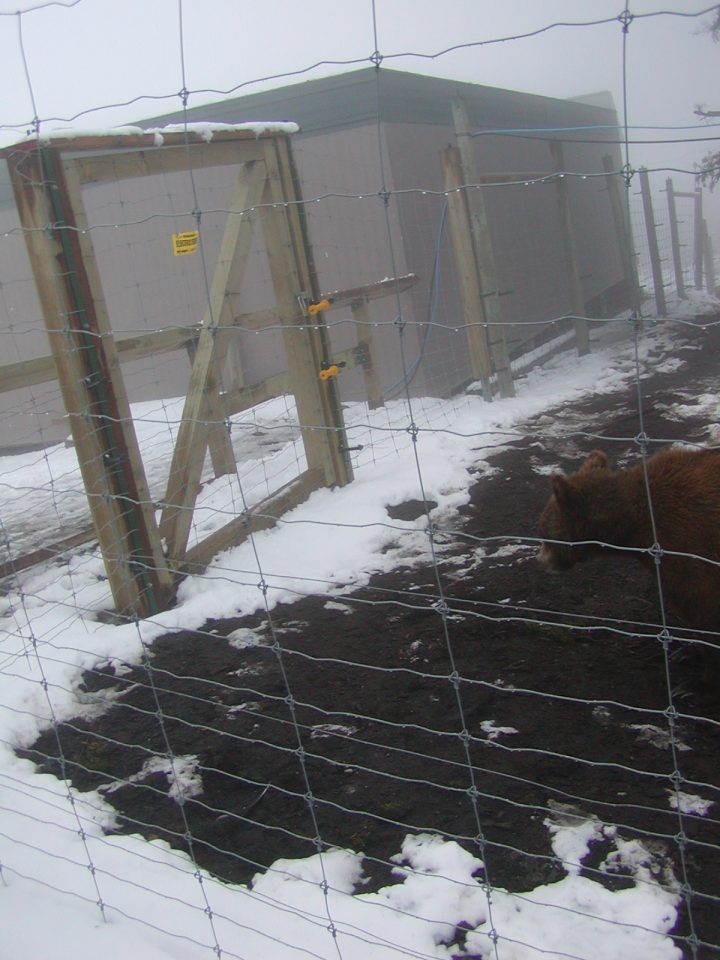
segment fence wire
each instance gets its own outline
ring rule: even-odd
[[[676,625],[663,588],[662,562],[674,556],[717,566],[716,558],[661,549],[650,491],[649,457],[660,445],[717,446],[711,425],[671,432],[673,405],[717,417],[712,376],[646,396],[646,382],[700,351],[720,323],[715,295],[693,289],[691,223],[681,222],[680,246],[689,302],[676,299],[661,325],[633,157],[648,131],[669,143],[717,141],[708,124],[688,128],[693,137],[635,125],[629,103],[633,34],[656,22],[700,24],[718,8],[656,11],[545,25],[525,34],[467,41],[430,53],[387,50],[374,2],[368,11],[373,50],[366,58],[328,60],[220,90],[188,88],[183,3],[176,8],[180,91],[97,105],[67,118],[43,116],[23,29],[30,17],[75,3],[43,3],[12,14],[32,117],[0,124],[43,145],[48,130],[117,106],[182,108],[187,166],[138,197],[113,187],[88,212],[111,314],[125,314],[124,337],[185,330],[207,311],[213,330],[212,267],[227,217],[260,217],[272,204],[231,209],[226,184],[208,183],[193,163],[191,102],[199,96],[236,96],[260,81],[300,79],[321,67],[373,66],[376,106],[372,143],[365,144],[358,185],[344,169],[340,189],[312,177],[298,208],[322,238],[318,276],[334,291],[363,280],[411,273],[402,229],[410,228],[430,269],[415,293],[396,290],[375,312],[303,322],[345,349],[375,335],[399,359],[378,406],[353,396],[342,404],[354,484],[318,495],[317,506],[278,517],[262,504],[308,468],[301,433],[329,428],[301,421],[290,391],[225,416],[224,427],[235,456],[235,472],[216,479],[208,457],[192,514],[191,546],[240,515],[273,522],[274,531],[250,532],[243,550],[222,553],[181,583],[175,608],[145,618],[116,616],[72,444],[61,394],[49,382],[28,386],[0,413],[0,431],[28,415],[36,422],[33,442],[0,458],[1,539],[6,560],[1,589],[0,902],[15,890],[68,908],[81,957],[86,929],[117,923],[150,956],[300,957],[621,957],[623,941],[640,957],[720,957],[717,881],[720,784],[708,758],[720,736],[718,712],[688,689],[686,663],[701,653],[716,657],[717,633]],[[621,148],[622,164],[608,173],[581,166],[442,189],[435,183],[395,186],[383,120],[386,68],[565,32],[589,34],[610,27],[623,47],[620,127],[516,127],[473,130],[472,139],[597,142]],[[610,177],[620,184],[632,238],[625,275],[637,274],[644,299],[621,312],[533,311],[534,287],[499,291],[516,304],[515,380],[535,393],[530,404],[486,401],[467,367],[467,336],[478,324],[447,303],[456,274],[446,224],[451,194],[499,196],[526,190],[528,216],[541,220],[539,194],[563,181],[594,204]],[[627,610],[557,594],[547,605],[521,593],[540,540],[532,519],[512,512],[521,487],[603,445],[642,469],[654,534],[653,547],[613,549],[656,559],[656,582]],[[153,507],[161,507],[190,373],[174,354],[151,355],[131,368],[132,409]],[[3,345],[12,363],[38,356],[45,327],[23,246],[27,230],[16,220],[0,238],[9,254],[0,285]],[[287,324],[239,322],[231,328],[218,369],[222,396],[247,386],[245,360],[259,340],[276,359]],[[595,391],[564,385],[573,321],[590,322],[593,348],[613,364],[609,372],[587,360]],[[148,269],[153,242],[190,224],[199,228],[199,257],[179,271]],[[272,302],[272,277],[260,249],[250,252],[253,291],[236,291],[241,319]],[[594,670],[613,672],[602,647],[628,652],[613,668],[637,676],[637,686],[588,682]],[[540,229],[518,240],[541,269],[550,254]],[[171,324],[156,298],[169,276],[177,284]],[[648,421],[663,404],[672,436],[653,436]],[[500,477],[512,491],[492,504],[481,491]],[[662,263],[670,261],[671,233],[664,217],[658,225]],[[530,465],[522,481],[506,467],[515,452]],[[651,169],[654,181],[696,171],[664,166]],[[436,464],[458,458],[465,486]],[[638,909],[619,909],[620,892],[639,897]],[[621,417],[611,399],[622,387],[629,413]],[[312,147],[299,143],[297,156],[310,167]],[[458,388],[433,394],[430,367],[437,382]],[[607,396],[607,411],[582,407]]]

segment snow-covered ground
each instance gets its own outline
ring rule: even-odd
[[[16,756],[13,748],[30,746],[40,731],[83,710],[77,687],[82,671],[102,661],[138,662],[146,643],[171,630],[199,628],[207,619],[249,613],[264,605],[263,581],[269,606],[303,593],[332,595],[414,555],[426,538],[421,523],[390,523],[385,505],[425,498],[437,501],[436,522],[451,523],[486,455],[521,432],[524,418],[586,394],[614,390],[636,374],[631,325],[621,320],[602,326],[587,357],[568,352],[518,381],[518,397],[487,404],[473,393],[447,400],[397,401],[376,412],[354,404],[346,410],[350,446],[363,446],[355,455],[355,481],[341,490],[319,490],[275,527],[216,558],[206,573],[183,582],[177,607],[137,624],[111,625],[96,618],[110,603],[101,558],[91,549],[17,575],[0,601],[0,958],[180,960],[214,955],[252,960],[447,958],[459,955],[457,925],[467,929],[466,953],[499,960],[571,957],[587,960],[676,960],[681,955],[667,934],[675,922],[681,892],[640,840],[617,836],[612,825],[560,815],[547,819],[550,840],[567,873],[562,880],[521,895],[484,887],[479,860],[453,842],[431,835],[409,836],[396,855],[396,882],[375,893],[363,893],[362,851],[337,850],[299,861],[278,861],[248,887],[220,883],[162,841],[103,833],[113,822],[113,810],[98,792],[80,793]],[[237,477],[205,483],[192,535],[198,540],[304,468],[292,405],[283,397],[236,419],[232,434],[240,466]],[[73,447],[61,445],[45,451],[0,459],[0,535],[13,548],[33,544],[51,529],[69,531],[89,521]],[[161,497],[180,401],[141,404],[134,412],[153,497]],[[592,842],[601,837],[614,848],[605,863],[609,872],[621,865],[637,879],[633,888],[612,891],[578,872]],[[640,363],[672,363],[673,323],[644,324]],[[174,758],[170,780],[178,800],[203,788],[191,761]],[[696,296],[675,318],[719,310],[719,302]],[[685,808],[704,815],[703,798],[681,795]],[[410,424],[420,429],[413,445]]]

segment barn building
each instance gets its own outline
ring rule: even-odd
[[[448,219],[441,151],[457,143],[452,104],[460,102],[465,110],[496,263],[496,288],[482,295],[498,295],[507,349],[515,361],[558,330],[547,321],[575,312],[567,262],[566,233],[556,173],[563,170],[583,300],[588,317],[606,317],[629,305],[629,285],[608,183],[618,181],[622,163],[615,110],[609,94],[564,100],[374,67],[236,97],[141,121],[145,130],[179,124],[234,124],[258,120],[296,122],[293,148],[319,291],[359,289],[390,277],[415,276],[411,287],[370,302],[359,327],[347,304],[327,311],[332,349],[340,355],[371,339],[374,378],[380,399],[389,399],[408,388],[414,395],[448,396],[474,380],[462,325],[463,303]],[[207,276],[219,243],[231,182],[228,172],[193,170],[170,178],[145,178],[133,185],[106,183],[85,188],[85,202],[113,329],[117,339],[201,321],[207,296]],[[27,360],[49,353],[10,191],[1,183],[0,231],[6,251],[0,266],[0,328],[8,332],[4,363]],[[5,415],[0,421],[0,447],[40,445],[61,439],[67,432],[55,383],[5,392]],[[241,323],[227,350],[224,368],[227,384],[254,384],[283,370],[285,346],[278,330],[244,330]],[[122,365],[130,401],[183,395],[190,370],[186,353],[178,351]],[[242,290],[232,291],[238,317],[272,307],[272,288],[260,233],[251,255]],[[199,224],[206,239],[207,262],[169,253],[169,235]],[[365,399],[368,384],[360,365],[337,378],[343,400]],[[399,348],[398,326],[403,327],[403,356]]]

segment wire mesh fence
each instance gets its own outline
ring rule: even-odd
[[[678,615],[667,589],[667,565],[684,557],[656,536],[640,545],[615,537],[598,558],[552,578],[537,563],[538,519],[558,469],[571,473],[597,447],[639,479],[661,446],[716,448],[718,308],[705,254],[698,285],[696,201],[682,196],[678,232],[684,298],[674,273],[666,178],[681,192],[694,193],[694,172],[669,164],[651,171],[656,233],[650,237],[639,192],[629,80],[634,32],[702,26],[715,8],[615,15],[503,37],[504,44],[542,44],[547,31],[597,37],[621,55],[623,108],[616,125],[587,122],[613,112],[607,102],[578,104],[497,91],[476,102],[462,84],[472,116],[477,179],[448,190],[439,153],[457,135],[448,87],[397,76],[373,7],[374,51],[348,86],[354,123],[328,132],[309,121],[292,139],[302,197],[232,205],[236,168],[200,165],[195,147],[244,122],[222,102],[197,109],[183,72],[180,112],[163,127],[180,136],[177,168],[130,182],[118,173],[125,161],[117,144],[91,155],[83,196],[89,236],[116,345],[147,488],[146,507],[160,524],[203,327],[212,333],[228,470],[219,470],[212,446],[204,453],[188,518],[190,551],[234,521],[244,535],[195,568],[174,573],[174,600],[148,617],[117,610],[63,400],[45,369],[48,333],[23,227],[9,193],[2,209],[1,328],[5,353],[0,493],[3,552],[0,658],[0,903],[10,919],[7,948],[16,958],[49,951],[56,924],[67,933],[63,957],[136,949],[141,957],[316,957],[718,957],[717,621]],[[315,375],[337,393],[350,483],[317,486],[287,512],[272,499],[309,470],[307,436],[336,433],[319,417],[303,415],[285,374],[309,329],[321,332],[329,347]],[[479,320],[469,309],[467,278],[451,206],[455,193],[490,226],[497,270]],[[273,211],[290,205],[308,231],[312,289],[292,289],[293,310],[277,316],[279,250],[269,244]],[[226,224],[235,217],[255,219],[242,280],[223,291],[232,323],[218,324],[212,286],[225,257]],[[715,489],[701,491],[707,551],[687,557],[689,608],[718,590]],[[52,146],[25,53],[27,19],[63,13],[47,3],[13,16],[35,118],[10,126],[40,149]],[[472,338],[500,315],[504,340],[486,344],[493,363],[506,349],[515,396],[500,396],[497,365],[485,377]],[[199,255],[173,256],[171,237],[196,236]],[[677,526],[689,525],[691,487],[678,495]],[[664,529],[649,482],[641,506]],[[61,265],[44,283],[63,291],[68,280]],[[658,309],[656,242],[667,309]],[[589,331],[589,353],[578,349],[580,328]],[[116,137],[157,127],[155,118]],[[443,102],[439,121],[421,112]]]

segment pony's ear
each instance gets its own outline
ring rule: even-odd
[[[570,507],[578,500],[578,494],[571,481],[562,474],[556,473],[551,475],[551,484],[553,492],[558,503],[562,507]]]
[[[588,455],[580,469],[583,471],[608,469],[609,463],[607,455],[603,451],[595,450]]]

